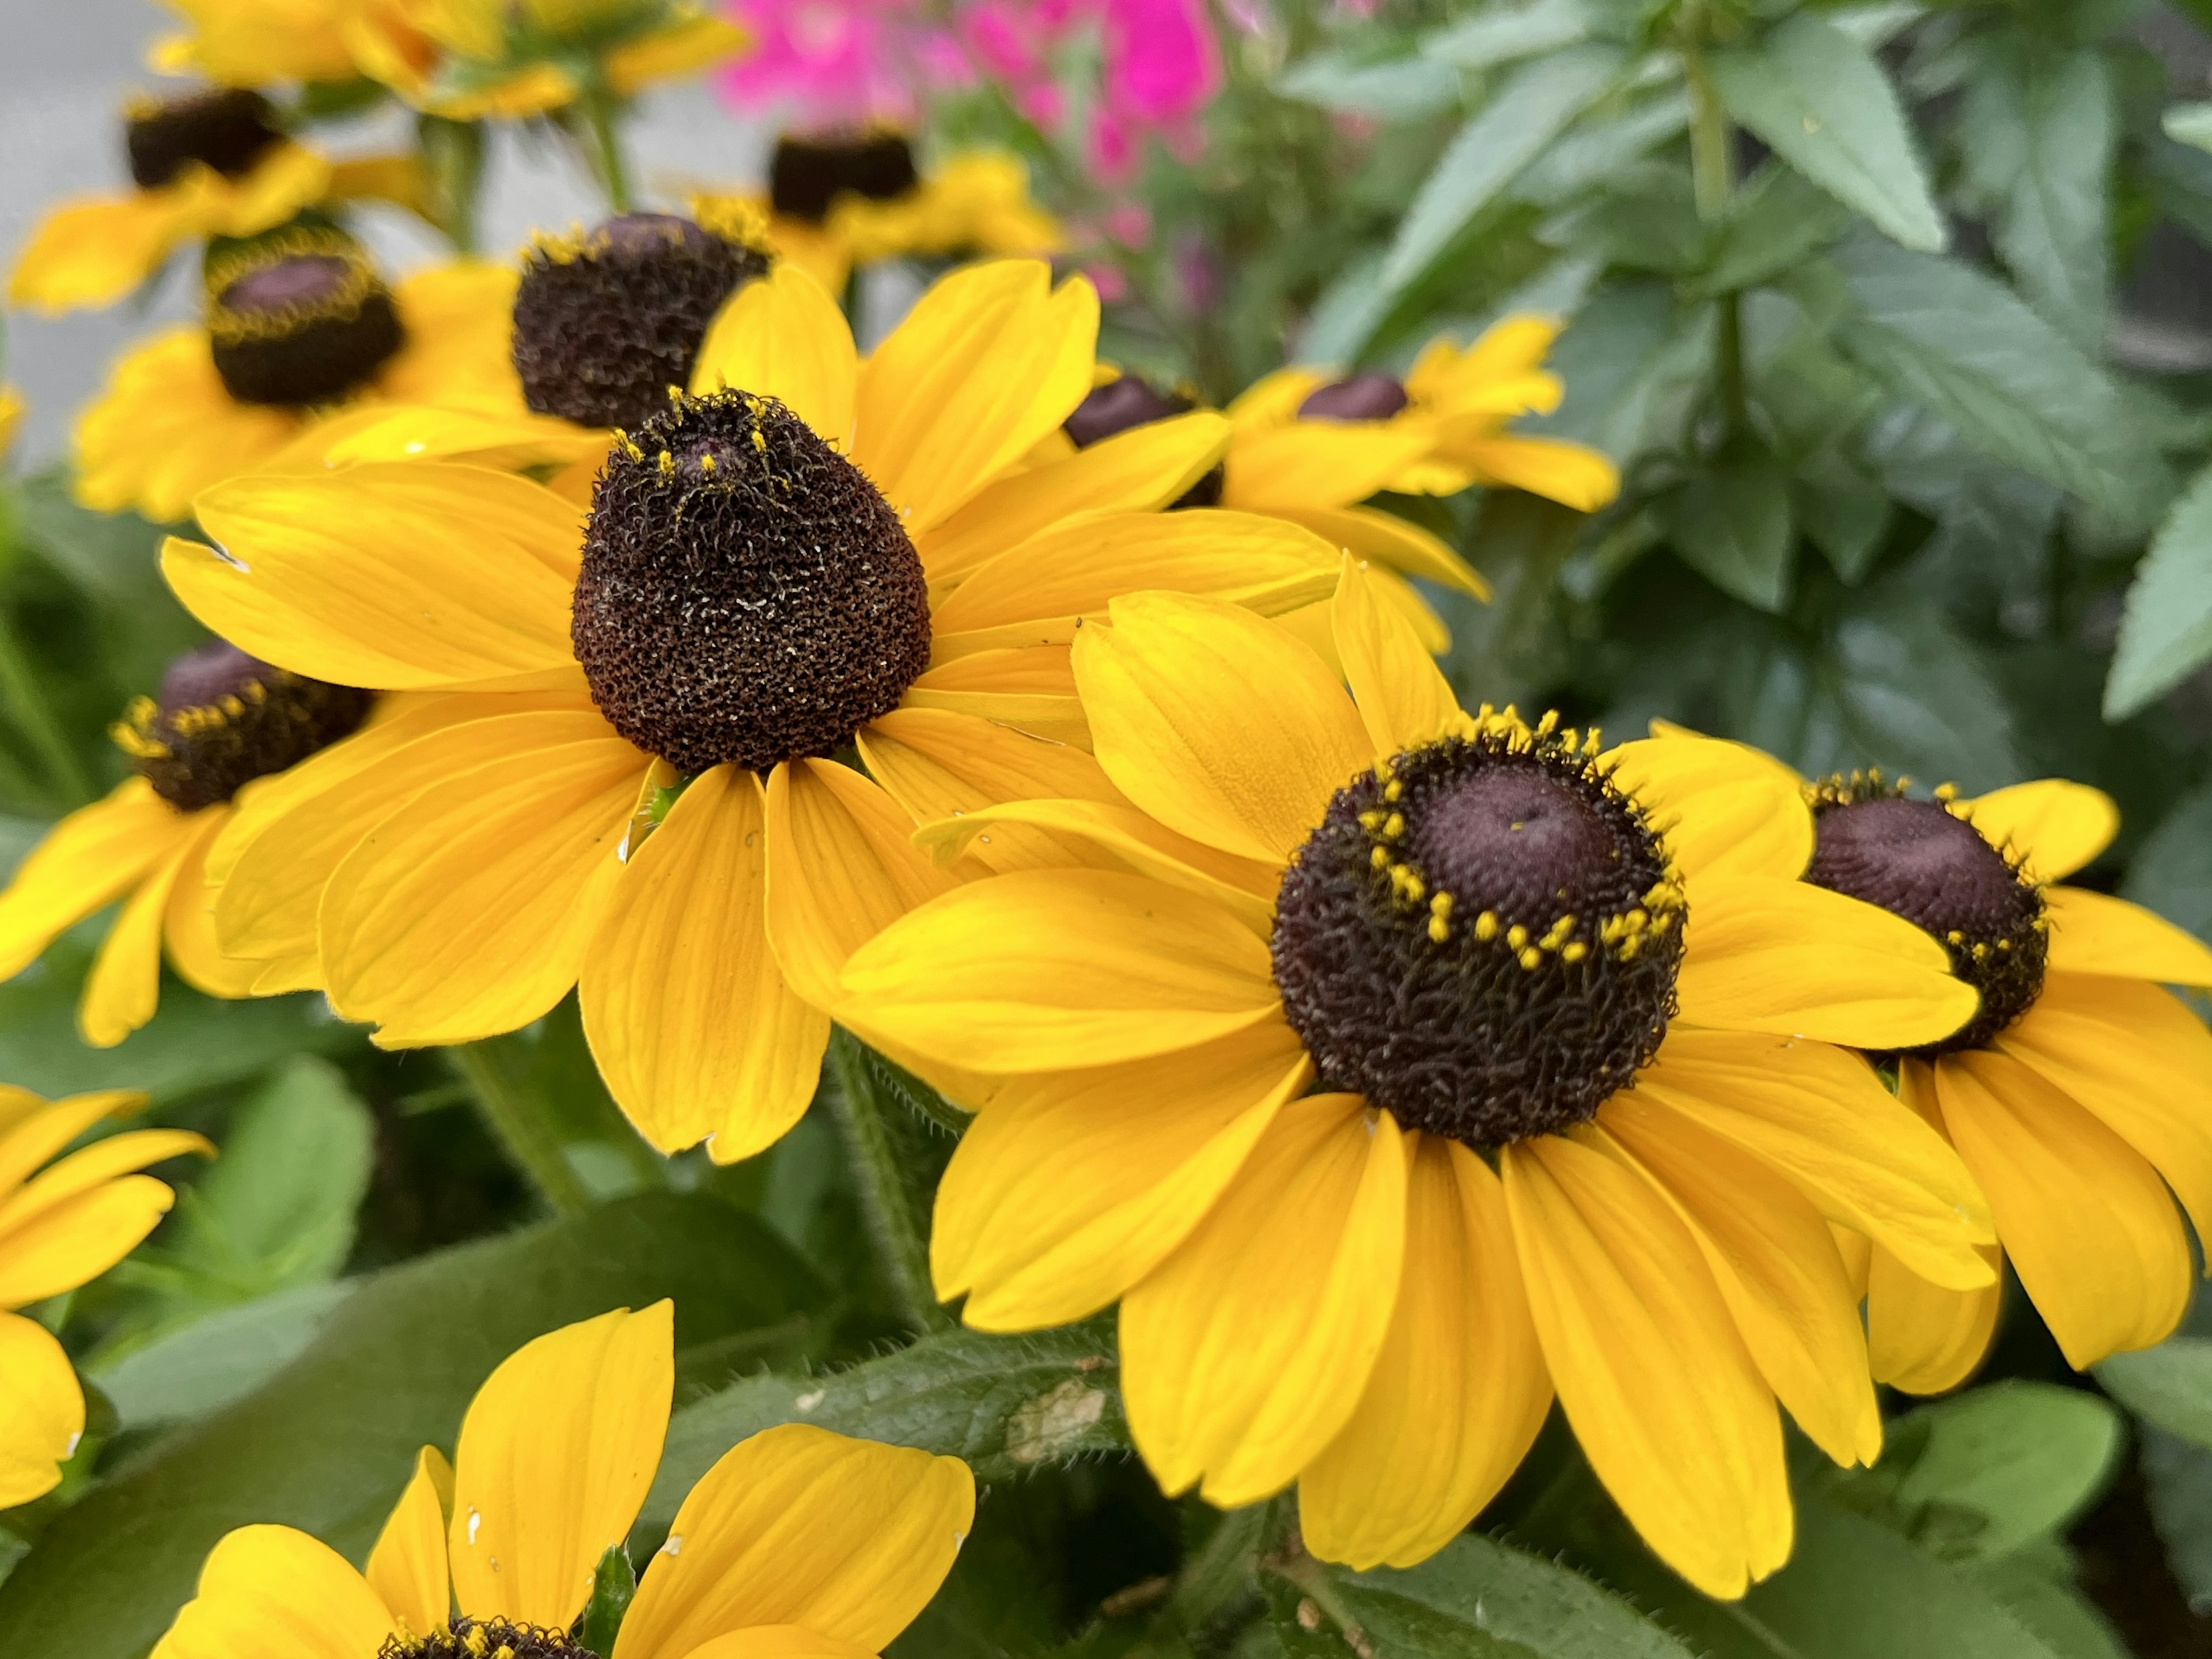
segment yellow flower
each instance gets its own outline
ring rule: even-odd
[[[2203,1237],[2212,1225],[2212,1032],[2163,985],[2212,986],[2212,951],[2144,908],[2092,890],[2054,884],[2094,859],[2118,831],[2118,810],[2100,791],[2056,779],[2022,783],[1973,799],[1911,799],[1878,774],[1830,780],[1814,793],[1820,843],[1808,878],[1888,908],[1938,937],[1959,975],[1981,993],[1981,1015],[1960,1034],[1897,1056],[1901,1098],[1949,1139],[1986,1194],[2002,1248],[2069,1363],[2077,1368],[2160,1341],[2176,1327],[2190,1295],[2191,1247],[2174,1198]],[[1995,1330],[2000,1287],[1965,1290],[1928,1284],[1876,1245],[1868,1281],[1870,1347],[1876,1378],[1921,1394],[1954,1388],[1980,1363]]]
[[[98,511],[133,510],[159,522],[184,518],[195,495],[229,477],[278,465],[321,464],[287,453],[327,410],[384,403],[441,404],[493,412],[520,411],[520,392],[508,353],[509,314],[516,277],[511,270],[463,261],[422,270],[385,290],[357,253],[325,245],[328,232],[288,235],[255,248],[231,286],[262,279],[270,265],[304,270],[306,280],[326,275],[349,285],[294,305],[291,295],[251,311],[225,302],[224,278],[216,276],[210,324],[167,329],[120,358],[101,394],[79,415],[74,434],[76,499]],[[387,331],[373,338],[365,321],[380,319]],[[226,372],[225,354],[250,360]]]
[[[286,1526],[256,1525],[231,1531],[210,1553],[191,1600],[153,1650],[153,1659],[473,1659],[500,1650],[544,1659],[582,1659],[567,1632],[587,1607],[601,1555],[624,1541],[646,1498],[661,1455],[673,1389],[672,1304],[665,1301],[635,1314],[622,1310],[563,1328],[525,1346],[495,1369],[468,1407],[452,1465],[428,1447],[361,1571],[318,1540]],[[755,1434],[724,1455],[693,1487],[639,1583],[608,1659],[863,1659],[889,1644],[935,1595],[973,1522],[974,1480],[960,1461],[793,1425]]]
[[[212,1155],[214,1149],[198,1134],[179,1130],[139,1130],[102,1138],[40,1171],[40,1166],[101,1119],[135,1113],[147,1103],[143,1094],[118,1091],[84,1094],[50,1103],[23,1089],[0,1085],[0,1510],[26,1503],[56,1486],[84,1428],[84,1404],[73,1368],[58,1342],[41,1324],[12,1311],[76,1288],[107,1271],[139,1243],[170,1207],[174,1195],[167,1184],[136,1171],[185,1152]]]
[[[10,385],[0,383],[0,459],[3,459],[11,448],[25,411],[25,403],[18,389]]]
[[[197,74],[224,86],[251,88],[280,82],[334,82],[352,80],[357,74],[343,30],[349,0],[163,0],[186,26],[186,31],[158,40],[149,56],[151,68],[172,75]]]
[[[1039,256],[1058,252],[1065,244],[1060,226],[1029,196],[1026,170],[1018,156],[988,149],[955,152],[927,173],[917,170],[908,140],[895,132],[878,131],[849,139],[781,137],[771,161],[769,189],[760,197],[701,198],[695,207],[739,204],[766,216],[768,246],[780,257],[800,266],[833,293],[842,292],[855,266],[897,257]]]
[[[1802,883],[1813,824],[1788,769],[1736,744],[1683,738],[1631,743],[1601,757],[1595,736],[1460,708],[1407,623],[1347,560],[1333,617],[1344,678],[1285,629],[1204,598],[1139,593],[1078,636],[1073,665],[1101,764],[1122,801],[1030,800],[927,826],[917,838],[951,857],[983,836],[1048,833],[1079,856],[962,886],[898,921],[849,958],[837,1017],[980,1109],[941,1185],[931,1246],[936,1287],[979,1329],[1033,1329],[1119,1304],[1124,1398],[1135,1443],[1165,1490],[1241,1506],[1297,1482],[1307,1547],[1354,1566],[1418,1562],[1462,1528],[1520,1461],[1556,1392],[1595,1470],[1652,1547],[1700,1589],[1731,1597],[1787,1558],[1793,1528],[1778,1402],[1838,1462],[1872,1461],[1881,1436],[1853,1288],[1830,1227],[1862,1229],[1933,1278],[1965,1288],[1986,1282],[1987,1216],[1957,1159],[1839,1042],[1940,1038],[1974,1011],[1929,939],[1881,912]]]
[[[1012,260],[969,268],[939,282],[866,363],[828,294],[788,265],[739,289],[708,337],[689,398],[616,446],[589,514],[527,477],[438,462],[367,465],[302,478],[244,478],[200,497],[199,520],[216,548],[173,539],[163,568],[185,604],[220,634],[341,683],[444,695],[324,755],[246,808],[209,863],[225,946],[272,963],[265,987],[315,984],[392,1048],[465,1041],[526,1024],[579,984],[585,1030],[613,1095],[653,1145],[737,1160],[775,1141],[812,1096],[844,957],[883,923],[969,873],[1025,853],[1018,835],[948,872],[909,845],[915,820],[1014,796],[1098,787],[1066,662],[1082,620],[1132,586],[1180,586],[1268,608],[1304,603],[1334,581],[1329,550],[1296,528],[1241,515],[1156,513],[1218,457],[1227,428],[1212,414],[1156,426],[1046,469],[1013,470],[1091,385],[1097,302],[1079,278],[1053,290],[1044,264]]]
[[[152,1018],[157,1006],[162,951],[185,981],[210,995],[235,998],[252,993],[262,963],[226,956],[216,939],[203,878],[209,848],[234,812],[233,798],[256,781],[282,770],[358,726],[368,708],[366,695],[285,674],[218,642],[178,659],[165,678],[160,699],[140,698],[114,730],[139,771],[106,797],[63,818],[22,862],[0,898],[0,978],[11,977],[35,962],[58,933],[120,899],[122,905],[86,979],[78,1011],[78,1030],[94,1047],[112,1047]]]

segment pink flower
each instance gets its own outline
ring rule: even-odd
[[[965,57],[943,31],[927,21],[915,0],[731,0],[730,10],[754,37],[754,51],[723,74],[721,84],[733,102],[745,109],[772,107],[808,126],[854,126],[877,121],[912,123],[927,94],[969,77]]]

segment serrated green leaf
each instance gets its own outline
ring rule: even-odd
[[[2138,711],[2185,678],[2212,654],[2212,469],[2195,479],[2160,527],[2130,587],[2104,700],[2106,719],[2118,720]]]
[[[1427,37],[1421,48],[1429,58],[1463,69],[1481,69],[1571,46],[1589,38],[1595,21],[1589,0],[1523,0],[1522,3],[1492,6]]]
[[[2193,1609],[2201,1616],[2212,1615],[2212,1451],[2146,1424],[2141,1430],[2141,1466],[2145,1483],[2145,1499],[2169,1565]]]
[[[1109,1331],[1097,1322],[1030,1335],[999,1336],[963,1330],[923,1338],[905,1350],[818,1376],[765,1375],[744,1378],[681,1408],[673,1418],[660,1470],[643,1513],[644,1524],[666,1525],[690,1486],[728,1449],[753,1433],[784,1422],[807,1422],[842,1433],[914,1446],[963,1458],[982,1482],[1010,1480],[1043,1465],[1102,1451],[1126,1450],[1129,1444],[1117,1389],[1118,1364]]]
[[[1867,574],[1887,535],[1893,514],[1888,496],[1878,483],[1832,448],[1818,453],[1800,467],[1791,481],[1793,517],[1846,584],[1856,585]]]
[[[2116,1354],[2094,1367],[2099,1382],[2132,1413],[2170,1434],[2199,1446],[2212,1449],[2212,1337],[2184,1334],[2175,1335],[2152,1347],[2134,1352]]]
[[[1762,445],[1741,440],[1686,482],[1663,510],[1668,541],[1680,558],[1730,595],[1770,613],[1781,611],[1788,603],[1792,584],[1795,540],[1786,473]]]
[[[1917,251],[1937,252],[1948,242],[1943,221],[1930,195],[1924,166],[1893,87],[1878,62],[1859,41],[1811,10],[1790,16],[1754,44],[1713,55],[1709,73],[1731,118],[1751,131],[1800,172],[1898,241]]]
[[[1711,307],[1677,308],[1670,288],[1658,281],[1641,280],[1610,283],[1589,299],[1554,345],[1548,366],[1565,385],[1565,398],[1552,416],[1518,422],[1517,430],[1576,440],[1601,449],[1623,465],[1677,428],[1711,360]]]
[[[1425,57],[1407,57],[1367,63],[1343,52],[1317,53],[1292,64],[1276,78],[1275,89],[1280,96],[1330,111],[1358,114],[1389,124],[1425,119],[1455,105],[1460,96],[1460,75],[1450,64]]]
[[[191,1592],[206,1552],[229,1528],[257,1521],[294,1524],[362,1560],[426,1443],[451,1449],[469,1398],[498,1362],[529,1339],[570,1321],[672,1297],[679,1352],[750,1329],[770,1333],[754,1359],[788,1358],[806,1334],[804,1315],[824,1296],[807,1267],[752,1218],[702,1195],[653,1194],[607,1206],[588,1215],[424,1256],[365,1281],[336,1312],[306,1352],[253,1393],[163,1441],[99,1481],[82,1500],[60,1515],[0,1589],[0,1647],[18,1653],[68,1653],[75,1659],[140,1659]]]
[[[2097,1608],[2072,1585],[2070,1568],[2062,1547],[2054,1544],[2020,1552],[1973,1567],[1973,1581],[2000,1603],[2061,1659],[2130,1659],[2129,1651]],[[2041,1559],[2046,1552],[2057,1559]]]
[[[2158,453],[2158,434],[2148,430],[2121,387],[2002,284],[1955,261],[1908,252],[1863,235],[1842,243],[1832,256],[1856,309],[1838,332],[1843,348],[1893,391],[1942,418],[1980,451],[2069,491],[2124,523],[2148,525],[2171,500],[2172,478]]]
[[[1703,270],[1686,290],[1695,296],[1711,297],[1753,287],[1796,266],[1807,256],[1833,240],[1849,225],[1849,214],[1830,197],[1815,189],[1796,173],[1777,167],[1765,172],[1735,198]]]

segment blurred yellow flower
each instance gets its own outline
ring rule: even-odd
[[[355,79],[359,74],[348,46],[343,21],[352,7],[348,0],[162,0],[186,26],[185,31],[159,38],[149,53],[149,67],[167,74],[195,74],[228,87],[256,88],[279,82],[335,82]]]

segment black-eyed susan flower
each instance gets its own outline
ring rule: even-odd
[[[197,1590],[153,1651],[155,1659],[598,1659],[571,1631],[590,1601],[601,1558],[625,1543],[660,1461],[674,1385],[671,1304],[571,1324],[524,1346],[494,1370],[466,1411],[453,1462],[427,1447],[362,1571],[310,1534],[275,1524],[244,1527],[226,1535],[208,1556]],[[926,1606],[945,1578],[973,1521],[973,1477],[960,1461],[795,1425],[768,1430],[738,1444],[700,1478],[641,1576],[605,1659],[866,1659],[889,1644]]]
[[[94,1047],[112,1047],[152,1018],[156,1009],[163,953],[186,981],[210,995],[240,998],[252,990],[261,963],[228,957],[216,941],[204,878],[207,852],[245,787],[289,768],[360,726],[370,707],[368,693],[302,678],[217,642],[181,658],[167,672],[158,697],[138,698],[113,730],[116,739],[133,761],[135,775],[102,799],[62,818],[24,860],[0,898],[0,979],[24,970],[64,929],[119,901],[122,905],[85,981],[78,1011],[79,1031]]]
[[[168,1129],[127,1131],[102,1138],[53,1163],[56,1155],[101,1120],[135,1113],[147,1103],[143,1094],[114,1091],[80,1095],[50,1103],[21,1087],[0,1085],[0,1509],[27,1503],[56,1486],[86,1425],[82,1394],[69,1358],[45,1326],[15,1310],[76,1288],[104,1273],[136,1248],[171,1206],[174,1194],[165,1182],[139,1172],[155,1163],[188,1152],[212,1154],[213,1148],[196,1133]]]
[[[370,464],[310,477],[243,479],[202,495],[198,511],[214,547],[173,539],[163,568],[188,608],[243,646],[337,683],[445,695],[327,753],[247,807],[210,859],[225,948],[292,968],[268,983],[316,984],[387,1047],[461,1042],[523,1025],[579,985],[585,1031],[616,1098],[653,1145],[735,1160],[770,1144],[797,1120],[814,1091],[838,969],[851,949],[894,915],[1019,848],[1018,836],[946,872],[909,844],[915,818],[1040,791],[1087,763],[1067,650],[1084,619],[1129,588],[1170,584],[1267,608],[1303,604],[1334,585],[1334,556],[1304,531],[1244,514],[1153,514],[1218,458],[1226,423],[1197,414],[1039,469],[1018,465],[1091,385],[1097,300],[1079,278],[1054,289],[1041,262],[976,265],[939,282],[865,364],[830,295],[792,266],[741,288],[709,335],[689,396],[617,442],[587,513],[526,477],[441,462]]]
[[[333,170],[327,160],[287,137],[269,100],[251,88],[220,87],[163,100],[140,99],[126,109],[126,139],[133,190],[125,195],[89,197],[67,202],[52,211],[33,233],[9,276],[9,303],[50,314],[112,304],[142,285],[182,244],[210,237],[250,238],[283,223],[331,194]]]
[[[1927,800],[1876,773],[1828,780],[1811,790],[1819,835],[1808,879],[1887,908],[1934,934],[1982,1002],[1976,1019],[1945,1040],[1893,1051],[1902,1100],[1949,1139],[1987,1196],[2003,1250],[2070,1364],[2082,1370],[2111,1354],[2158,1343],[2176,1327],[2189,1298],[2191,1252],[2175,1198],[2203,1237],[2212,1223],[2212,1033],[2165,985],[2212,986],[2212,951],[2144,908],[2092,890],[2056,884],[2096,857],[2118,830],[2118,809],[2100,791],[2059,780],[2038,780],[1966,799],[1945,788]],[[1876,1243],[1869,1278],[1869,1340],[1876,1377],[1914,1392],[1939,1392],[1962,1382],[1985,1354],[1998,1315],[1998,1287],[1965,1290],[1928,1284]]]
[[[1872,1032],[1948,1035],[1976,1006],[1923,933],[1798,879],[1814,848],[1811,820],[1787,769],[1730,743],[1647,739],[1601,754],[1595,735],[1459,708],[1407,623],[1348,562],[1333,614],[1344,681],[1290,630],[1214,600],[1158,593],[1121,599],[1076,641],[1073,668],[1112,798],[1010,804],[925,828],[921,838],[950,857],[986,836],[1048,833],[1084,856],[966,884],[897,921],[848,959],[837,1016],[980,1109],[941,1185],[930,1250],[937,1286],[981,1329],[1042,1328],[1119,1303],[1123,1390],[1135,1443],[1165,1489],[1239,1506],[1298,1483],[1304,1539],[1318,1555],[1361,1566],[1418,1562],[1462,1529],[1514,1468],[1557,1395],[1599,1476],[1656,1551],[1701,1589],[1731,1597],[1787,1558],[1793,1529],[1778,1402],[1838,1462],[1872,1461],[1881,1438],[1856,1302],[1831,1224],[1863,1229],[1945,1284],[1984,1283],[1989,1222],[1964,1169],[1844,1042]]]
[[[195,495],[224,478],[276,465],[312,424],[333,411],[386,402],[519,412],[520,392],[508,352],[508,319],[516,281],[513,272],[468,261],[431,267],[387,287],[356,241],[330,227],[294,226],[210,259],[205,322],[165,331],[122,356],[100,396],[81,413],[74,431],[76,498],[99,511],[133,510],[158,521],[184,518]]]
[[[995,149],[959,150],[927,168],[918,167],[908,139],[894,131],[855,132],[780,137],[771,157],[768,188],[763,197],[699,198],[699,206],[735,203],[765,215],[767,244],[777,256],[800,266],[833,293],[841,293],[855,266],[899,257],[1042,256],[1060,252],[1065,239],[1058,222],[1030,198],[1025,169],[1017,156]]]

